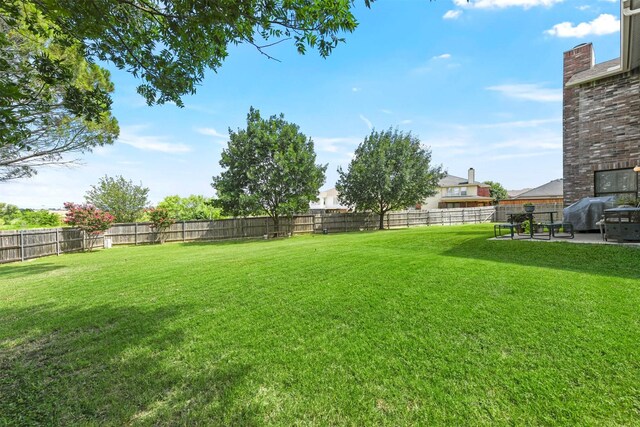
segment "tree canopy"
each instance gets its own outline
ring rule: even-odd
[[[86,201],[100,210],[108,212],[114,216],[116,222],[133,222],[137,220],[149,203],[147,196],[148,196],[149,189],[141,185],[137,185],[121,176],[111,177],[105,176],[99,180],[98,185],[92,185],[90,190],[86,193],[85,197]]]
[[[220,218],[221,214],[220,209],[213,206],[213,201],[201,195],[191,195],[187,197],[181,197],[177,195],[172,195],[164,198],[157,206],[157,208],[165,209],[169,217],[179,221],[196,220],[210,220]]]
[[[58,34],[57,28],[41,16],[28,2],[10,19],[0,14],[0,181],[33,176],[41,166],[62,162],[64,154],[90,151],[93,147],[113,143],[119,132],[117,122],[110,114],[112,85],[108,71],[97,65],[86,61],[81,44]],[[0,10],[11,5],[2,3]]]
[[[500,183],[492,181],[485,181],[484,184],[490,185],[490,196],[493,200],[492,201],[494,205],[498,204],[500,200],[503,200],[509,198],[508,192]]]
[[[398,130],[389,129],[381,132],[373,130],[357,148],[346,172],[339,168],[339,179],[336,185],[342,203],[354,207],[356,211],[372,211],[379,215],[379,228],[384,229],[384,216],[388,211],[402,209],[420,202],[426,197],[434,195],[439,181],[443,175],[441,166],[431,167],[431,151],[423,147],[418,138],[410,133],[406,133]]]
[[[244,43],[254,46],[258,51],[270,57],[266,49],[275,44],[290,41],[301,54],[309,48],[316,49],[322,57],[328,56],[337,45],[343,41],[342,33],[354,31],[358,24],[351,10],[356,0],[243,0],[221,0],[211,1],[177,0],[10,0],[0,4],[0,14],[7,25],[14,26],[21,16],[25,15],[28,22],[41,16],[55,25],[57,32],[70,40],[77,41],[87,58],[111,62],[120,69],[125,69],[144,82],[136,89],[151,104],[171,101],[182,106],[181,96],[194,93],[207,68],[217,71],[228,55],[228,46]],[[363,0],[367,8],[375,0]],[[40,29],[32,28],[33,34],[40,34]]]
[[[217,203],[222,207],[225,214],[240,216],[266,214],[272,218],[277,232],[280,217],[308,211],[310,201],[316,200],[318,191],[325,179],[326,165],[317,165],[313,141],[302,133],[297,125],[285,121],[283,115],[263,119],[258,110],[251,108],[247,116],[247,128],[234,131],[229,128],[230,138],[227,148],[223,150],[220,163],[224,171],[218,176],[213,178],[212,186],[217,190]]]

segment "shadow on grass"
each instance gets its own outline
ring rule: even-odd
[[[443,251],[442,255],[454,257],[482,260],[502,263],[562,270],[605,276],[636,279],[640,277],[640,270],[638,266],[638,258],[640,254],[637,248],[621,247],[609,245],[574,244],[569,242],[537,242],[512,240],[488,241],[493,235],[484,231],[472,231],[463,234],[470,238]]]
[[[13,264],[4,265],[0,267],[0,278],[8,278],[15,275],[16,276],[35,275],[49,272],[64,268],[63,266],[57,265],[50,263],[39,264],[23,263]]]
[[[261,243],[265,244],[280,241],[284,241],[292,239],[294,237],[282,237],[265,239],[263,238],[258,237],[254,238],[241,238],[235,239],[213,240],[203,240],[183,242],[171,242],[166,244],[177,244],[181,246],[189,247],[194,246],[218,246],[241,245],[250,243],[253,244],[257,244]]]
[[[172,326],[172,320],[188,307],[151,308],[102,306],[87,308],[55,308],[48,306],[36,306],[25,309],[3,309],[0,316],[0,425],[153,424],[187,424],[205,421],[209,424],[256,424],[254,407],[244,405],[240,411],[232,411],[234,391],[249,371],[250,367],[235,363],[190,363],[187,357],[180,358],[184,337],[183,331]]]

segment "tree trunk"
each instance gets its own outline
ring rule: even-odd
[[[382,210],[379,216],[379,230],[384,230],[384,220],[385,212],[383,211]]]
[[[277,215],[273,217],[274,230],[273,237],[276,238],[278,237],[279,229],[279,215],[278,217]]]

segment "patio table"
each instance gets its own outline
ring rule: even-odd
[[[549,225],[545,224],[548,229],[548,233],[547,237],[537,237],[535,236],[533,219],[535,214],[549,215],[549,224],[554,224],[554,217],[555,211],[536,211],[531,213],[525,212],[517,212],[508,214],[512,223],[515,221],[515,217],[521,215],[526,215],[529,223],[529,239],[539,239],[550,240],[553,232],[553,225]]]

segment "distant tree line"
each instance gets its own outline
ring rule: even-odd
[[[0,228],[11,229],[47,227],[54,227],[62,224],[62,219],[60,215],[45,210],[21,209],[17,206],[0,202]]]

